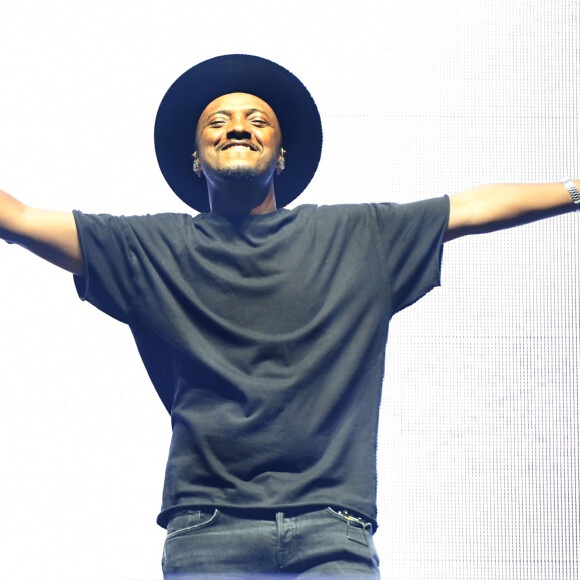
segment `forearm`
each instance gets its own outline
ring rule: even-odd
[[[478,186],[455,195],[451,197],[451,211],[447,239],[451,239],[464,235],[489,232],[516,226],[573,211],[577,208],[568,191],[561,182],[540,184],[494,184]],[[575,185],[580,190],[580,180],[575,180]]]
[[[0,189],[0,238],[12,242],[17,242],[19,230],[22,222],[26,206],[5,192]]]

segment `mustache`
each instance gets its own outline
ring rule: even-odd
[[[228,148],[232,146],[246,146],[252,150],[256,151],[260,149],[255,144],[248,140],[243,139],[241,140],[230,140],[224,143],[218,150],[223,150]]]

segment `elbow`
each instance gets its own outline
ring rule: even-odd
[[[469,192],[464,192],[450,197],[450,209],[449,220],[444,240],[449,241],[469,234],[478,233],[477,211],[473,202],[467,194]]]

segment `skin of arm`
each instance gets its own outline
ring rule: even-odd
[[[493,184],[479,186],[462,192],[450,197],[450,216],[445,241],[472,234],[485,233],[524,224],[573,211],[577,208],[568,191],[561,182],[541,184]],[[580,179],[573,182],[580,190]]]
[[[24,204],[5,192],[0,190],[0,238],[8,242],[20,245],[46,260],[72,273],[80,276],[84,274],[83,260],[75,221],[72,213],[45,210],[33,208]]]

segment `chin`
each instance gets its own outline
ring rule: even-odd
[[[227,179],[236,180],[252,180],[258,177],[258,173],[255,168],[244,164],[237,164],[222,168],[218,172],[220,176]]]

